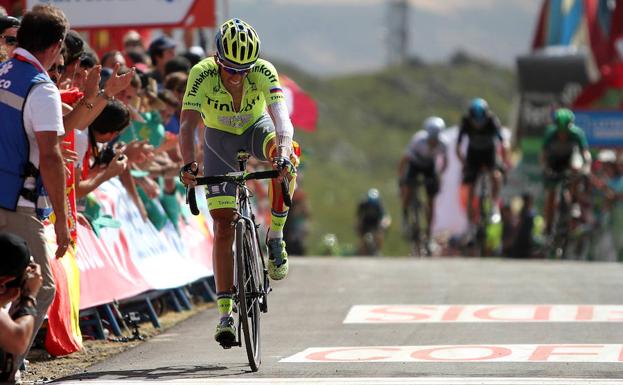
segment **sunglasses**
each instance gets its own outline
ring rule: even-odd
[[[247,73],[251,70],[252,67],[251,67],[244,69],[238,69],[231,67],[228,66],[224,64],[217,58],[217,62],[225,71],[226,72],[231,75],[243,75]]]
[[[14,36],[4,35],[0,35],[1,38],[4,38],[6,44],[10,46],[13,46],[17,45],[17,38]]]
[[[64,74],[66,67],[66,66],[58,64],[59,65],[55,64],[47,71],[50,72],[56,72],[61,75]]]

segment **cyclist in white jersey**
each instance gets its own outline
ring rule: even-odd
[[[423,129],[419,131],[413,136],[400,161],[399,166],[400,190],[404,225],[407,220],[408,208],[413,198],[414,190],[419,173],[423,175],[428,198],[427,203],[428,239],[431,239],[432,220],[434,216],[434,201],[439,189],[439,175],[443,173],[447,166],[447,146],[439,135],[445,128],[445,122],[440,117],[428,117],[423,124]],[[438,161],[440,162],[438,170]]]

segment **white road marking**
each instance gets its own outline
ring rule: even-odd
[[[610,385],[623,383],[621,379],[565,378],[482,377],[437,377],[425,378],[421,377],[405,378],[387,378],[377,377],[355,378],[336,378],[257,378],[235,379],[218,379],[202,378],[171,380],[155,380],[158,385],[189,384],[234,385],[292,384],[301,385]],[[125,380],[119,380],[71,381],[54,383],[64,385],[85,385],[143,384],[149,381]],[[153,378],[148,382],[153,383]]]
[[[298,363],[313,362],[318,363],[341,362],[361,363],[384,362],[523,362],[531,363],[540,362],[564,362],[617,363],[623,362],[623,345],[619,344],[513,344],[505,345],[483,344],[473,345],[440,345],[418,346],[382,346],[338,347],[313,347],[281,360],[279,362]]]
[[[451,322],[547,322],[623,322],[623,305],[584,305],[526,304],[450,305],[435,305],[420,304],[416,305],[357,305],[352,307],[343,323],[371,323],[375,324],[392,323],[428,323]]]

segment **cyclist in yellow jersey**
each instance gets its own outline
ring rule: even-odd
[[[244,21],[235,18],[223,23],[215,37],[217,50],[215,55],[196,64],[191,70],[183,102],[180,132],[181,149],[185,165],[180,172],[180,178],[185,185],[192,185],[199,170],[194,151],[194,140],[195,130],[202,122],[206,127],[203,140],[204,154],[204,175],[216,175],[239,170],[235,155],[242,148],[258,159],[273,161],[273,167],[281,170],[280,180],[273,180],[270,187],[271,211],[271,223],[268,235],[269,260],[268,267],[270,278],[277,280],[285,278],[288,271],[288,260],[282,233],[288,212],[284,205],[280,188],[281,178],[289,179],[292,193],[296,174],[296,159],[292,150],[293,128],[277,72],[271,63],[259,58],[260,40],[254,29]],[[221,317],[216,329],[215,339],[226,349],[235,344],[236,334],[232,313],[233,262],[232,249],[234,230],[231,224],[234,218],[236,205],[235,184],[224,183],[206,186],[208,205],[214,224],[213,263],[216,277],[217,305]]]

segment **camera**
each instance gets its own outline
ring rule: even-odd
[[[115,143],[109,142],[100,153],[97,162],[99,164],[108,165],[114,158],[116,154],[116,149],[120,147],[124,147],[126,145],[122,142],[117,142]],[[119,159],[123,160],[125,156],[121,155]]]

